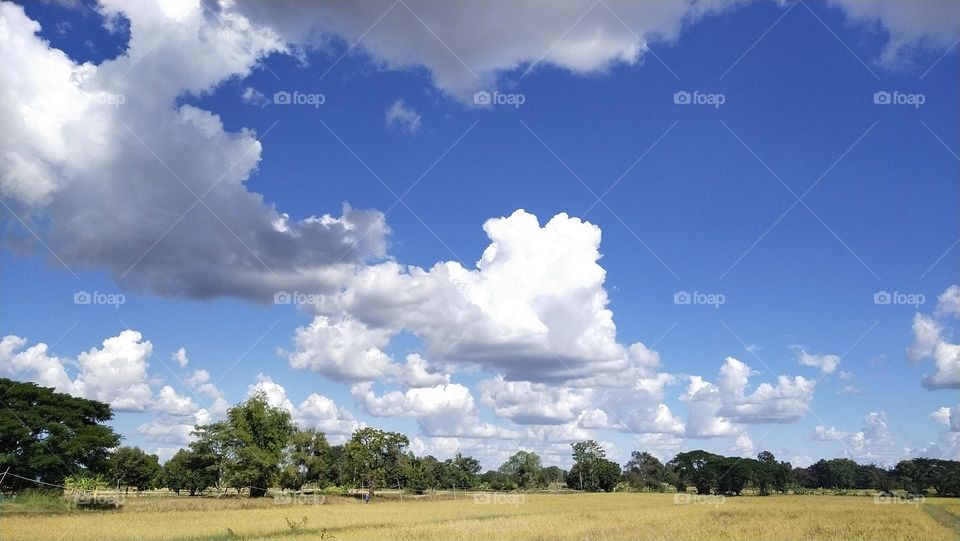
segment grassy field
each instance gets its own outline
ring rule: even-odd
[[[878,504],[870,497],[836,496],[787,496],[692,499],[678,506],[672,494],[552,494],[483,496],[454,500],[375,501],[368,505],[346,498],[327,498],[323,505],[292,501],[156,497],[129,497],[120,511],[84,511],[31,513],[6,509],[0,519],[0,540],[94,540],[115,539],[162,540],[267,539],[305,540],[326,539],[422,540],[461,539],[520,540],[570,539],[779,540],[857,539],[862,540],[935,540],[958,539],[957,521],[960,516],[960,504],[955,500],[929,498],[922,505],[899,503]]]

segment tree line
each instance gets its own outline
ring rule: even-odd
[[[369,427],[358,429],[343,445],[331,445],[322,431],[298,429],[287,410],[271,406],[261,393],[229,409],[224,420],[194,427],[192,442],[161,466],[158,456],[134,447],[119,446],[121,438],[104,424],[113,418],[108,404],[69,396],[40,386],[0,378],[0,392],[6,407],[0,410],[0,473],[8,468],[19,477],[7,477],[0,489],[14,491],[33,486],[32,480],[61,486],[67,479],[97,476],[104,484],[124,491],[166,488],[178,494],[245,493],[252,497],[264,497],[270,488],[339,491],[357,487],[371,492],[389,487],[417,493],[440,489],[531,490],[563,488],[591,492],[636,491],[695,491],[699,494],[739,495],[748,490],[759,495],[826,489],[873,489],[887,494],[896,489],[917,495],[960,496],[960,462],[922,458],[901,461],[894,468],[860,464],[848,459],[821,460],[806,468],[793,467],[765,450],[755,458],[728,457],[701,450],[681,452],[665,463],[646,451],[634,451],[623,466],[609,459],[600,443],[592,440],[571,443],[572,467],[544,466],[536,453],[520,449],[496,469],[483,472],[479,460],[459,453],[446,460],[413,454],[405,435]]]

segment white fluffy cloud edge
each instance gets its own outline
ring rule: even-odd
[[[0,2],[0,89],[0,197],[19,219],[8,226],[23,245],[57,254],[51,264],[109,272],[121,287],[168,297],[203,299],[228,296],[266,303],[277,290],[318,292],[311,323],[295,330],[291,349],[282,353],[291,365],[348,386],[357,408],[371,418],[398,417],[415,420],[419,428],[414,450],[446,455],[460,448],[492,463],[519,446],[539,450],[549,461],[566,462],[568,442],[612,431],[631,433],[641,444],[664,455],[681,449],[688,438],[729,438],[736,453],[754,453],[750,425],[795,422],[810,410],[816,379],[779,374],[774,381],[750,384],[757,373],[740,360],[727,357],[714,380],[666,371],[657,352],[640,343],[619,343],[599,261],[600,228],[561,213],[543,224],[523,210],[484,223],[490,243],[473,269],[448,260],[427,268],[404,265],[388,258],[389,227],[382,212],[343,206],[339,213],[292,218],[247,189],[246,182],[257,170],[265,136],[246,129],[227,131],[216,113],[176,102],[183,95],[202,96],[229,80],[242,80],[271,55],[320,51],[364,37],[359,48],[382,69],[426,68],[436,89],[466,106],[474,90],[495,87],[504,75],[548,63],[576,74],[601,74],[615,65],[644,62],[651,43],[670,43],[695,21],[735,8],[740,2],[562,2],[545,11],[538,1],[505,1],[494,4],[431,2],[288,2],[278,6],[244,1],[157,3],[105,0],[98,7],[108,29],[120,16],[129,20],[130,38],[125,52],[101,63],[79,63],[38,36],[41,27],[17,5]],[[74,357],[56,357],[45,344],[7,335],[0,344],[0,373],[109,403],[117,411],[153,412],[154,418],[136,431],[169,451],[188,441],[191,426],[222,416],[229,402],[205,368],[186,370],[192,362],[182,349],[171,358],[174,383],[150,371],[153,345],[137,331],[127,330]],[[944,50],[959,37],[960,3],[928,0],[930,10],[896,2],[836,0],[830,3],[859,24],[880,24],[890,37],[878,62],[893,66],[917,45]],[[958,387],[957,348],[943,333],[942,319],[956,315],[949,302],[934,315],[916,315],[911,360],[934,359],[935,369],[923,382],[930,389]],[[270,376],[261,373],[248,391],[263,392],[302,424],[343,436],[362,424],[349,410],[314,392],[296,405]],[[422,128],[420,116],[398,99],[385,115],[386,127],[414,135]],[[398,360],[389,353],[391,340],[402,332],[419,337],[424,351]],[[839,356],[799,352],[798,363],[829,375],[840,362]],[[666,389],[687,384],[678,399],[688,410],[685,418],[667,406]],[[953,434],[957,416],[948,408],[931,417]],[[239,100],[263,106],[263,96],[249,86]],[[475,370],[484,378],[471,388],[454,379]],[[862,431],[864,443],[881,430]]]

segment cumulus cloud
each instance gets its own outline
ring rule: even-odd
[[[403,99],[397,99],[387,110],[385,116],[385,120],[387,128],[398,128],[405,133],[409,135],[414,135],[419,132],[421,125],[421,115],[412,108],[406,105]]]
[[[849,434],[832,426],[823,426],[817,425],[815,429],[813,437],[817,440],[822,441],[839,441],[848,437]]]
[[[732,357],[727,357],[716,383],[711,383],[698,376],[690,376],[687,391],[680,397],[688,406],[689,413],[686,425],[687,437],[701,438],[739,436],[744,433],[744,424],[763,423],[789,423],[800,419],[805,415],[813,398],[815,382],[799,376],[791,378],[782,375],[778,377],[776,386],[766,382],[759,384],[752,392],[748,392],[750,376],[754,374],[748,365]]]
[[[388,360],[382,351],[390,337],[405,329],[421,339],[427,348],[427,357],[480,366],[511,380],[554,381],[584,378],[629,368],[628,350],[616,341],[616,331],[604,286],[605,270],[598,264],[600,231],[596,226],[560,213],[541,227],[534,215],[519,209],[508,217],[489,219],[483,227],[491,241],[473,270],[451,261],[437,263],[430,270],[388,262],[360,269],[338,296],[328,296],[316,308],[321,312],[310,326],[298,329],[295,336],[296,350],[290,354],[290,362],[297,367],[359,380],[373,379],[388,371]],[[358,353],[361,362],[345,363],[347,348]],[[336,340],[348,326],[356,338]]]
[[[960,432],[960,405],[952,407],[942,407],[929,415],[930,419],[947,427],[951,431],[956,432]]]
[[[845,454],[850,458],[862,463],[875,463],[889,465],[896,461],[898,455],[894,441],[890,433],[885,412],[870,412],[864,419],[864,423],[860,431],[850,434],[846,440]]]
[[[147,382],[148,360],[152,353],[152,343],[144,340],[139,332],[126,329],[117,336],[105,339],[101,347],[82,352],[73,360],[47,355],[47,344],[39,343],[24,350],[26,339],[9,334],[0,343],[0,372],[12,378],[33,381],[43,386],[52,387],[61,392],[108,403],[116,411],[142,411],[151,408],[153,394]],[[72,379],[65,368],[69,365],[76,365],[76,374]]]
[[[404,392],[398,391],[391,391],[377,397],[370,382],[355,384],[351,389],[351,393],[369,414],[380,417],[409,417],[417,420],[423,433],[429,436],[454,437],[477,437],[488,438],[506,434],[507,431],[481,421],[472,394],[468,388],[460,384],[454,383],[408,389]]]
[[[247,394],[248,398],[256,394],[263,394],[270,405],[287,410],[299,427],[303,429],[312,428],[323,431],[327,435],[342,437],[350,435],[364,424],[355,419],[349,411],[337,406],[332,399],[312,392],[306,399],[296,407],[287,396],[286,389],[278,383],[274,382],[271,377],[261,373],[257,377],[256,383],[249,385]]]
[[[912,327],[914,341],[907,350],[907,358],[914,363],[929,358],[934,362],[934,371],[926,375],[923,380],[923,386],[929,389],[960,389],[960,345],[948,341],[944,336],[943,321],[952,316],[960,316],[960,312],[956,310],[957,297],[960,287],[953,285],[940,295],[937,308],[932,316],[919,313],[915,314]]]
[[[180,95],[205,93],[231,77],[243,77],[266,55],[287,48],[272,32],[254,26],[227,6],[183,4],[181,10],[168,10],[164,4],[109,1],[100,8],[108,16],[127,15],[132,35],[126,53],[98,65],[77,63],[36,36],[40,26],[13,3],[0,3],[0,55],[8,61],[0,76],[3,98],[0,103],[0,193],[42,237],[59,259],[71,267],[105,269],[123,286],[169,296],[201,298],[231,295],[267,302],[278,289],[320,291],[335,287],[353,265],[384,254],[387,228],[381,213],[343,208],[341,216],[323,215],[291,220],[244,186],[260,160],[262,146],[253,131],[226,132],[219,116],[190,105],[174,105]],[[33,241],[25,230],[14,229],[24,242]]]
[[[171,355],[171,359],[178,364],[181,368],[185,368],[189,361],[188,357],[187,357],[185,348],[181,347],[175,352]]]
[[[829,0],[830,4],[841,7],[851,21],[882,26],[889,36],[881,56],[881,61],[887,64],[894,64],[909,56],[911,47],[925,46],[942,51],[953,45],[960,36],[960,4],[951,0],[923,0],[907,3],[884,0]]]
[[[465,103],[474,91],[495,86],[504,73],[516,70],[526,72],[540,65],[553,65],[579,75],[601,73],[618,64],[632,65],[646,60],[651,43],[670,43],[677,39],[683,28],[711,14],[721,13],[743,2],[735,0],[718,0],[707,2],[632,2],[621,0],[593,3],[588,0],[576,0],[553,4],[546,10],[540,2],[528,0],[500,0],[475,4],[446,3],[412,0],[398,4],[383,0],[352,4],[301,1],[268,7],[252,0],[240,0],[239,10],[256,23],[265,25],[288,42],[325,47],[331,38],[353,45],[370,56],[375,63],[390,69],[427,68],[436,87]],[[832,0],[853,21],[881,25],[890,36],[881,59],[891,61],[912,45],[928,45],[942,51],[960,36],[958,7],[950,0],[927,0],[922,7],[886,1]]]

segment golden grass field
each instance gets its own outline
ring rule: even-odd
[[[373,501],[370,505],[342,498],[327,498],[327,504],[279,503],[272,500],[154,497],[129,497],[120,511],[75,511],[59,514],[3,513],[0,523],[0,540],[167,540],[261,539],[312,540],[318,539],[429,540],[468,539],[499,540],[580,540],[605,539],[678,540],[936,540],[959,539],[960,501],[931,498],[921,505],[898,503],[878,504],[870,497],[817,495],[725,498],[704,503],[674,504],[674,494],[533,494],[481,503],[461,494],[458,500]]]

